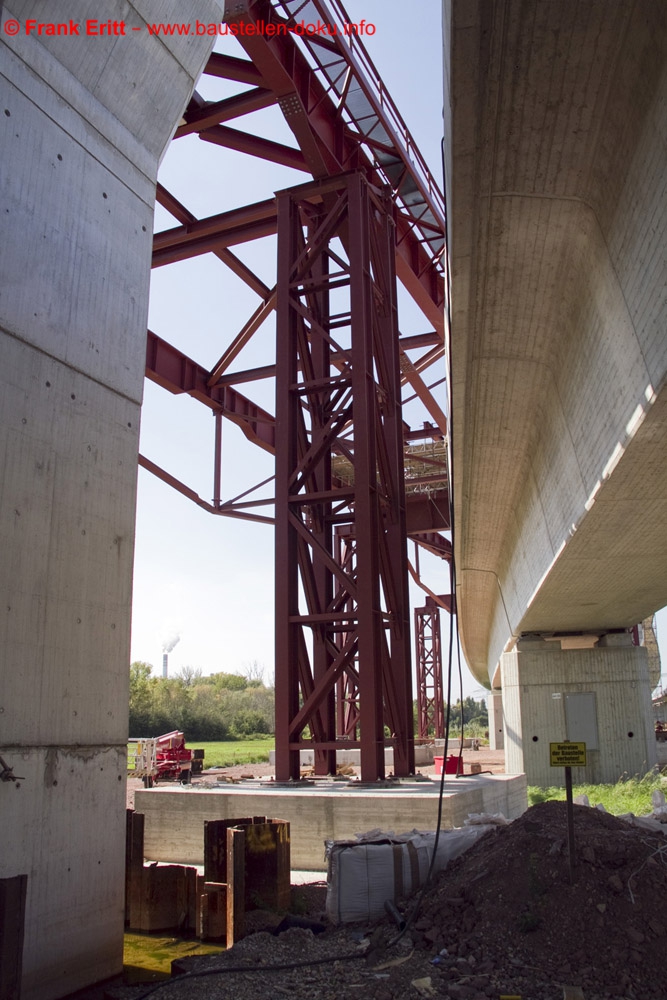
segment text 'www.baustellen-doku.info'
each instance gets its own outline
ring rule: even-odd
[[[159,36],[257,36],[273,37],[290,34],[312,37],[344,35],[375,35],[376,25],[364,20],[336,25],[319,20],[312,22],[268,22],[260,20],[253,23],[221,23],[196,21],[187,23],[171,22],[144,23],[140,25],[130,25],[125,20],[73,19],[63,22],[52,22],[29,18],[22,21],[9,17],[1,24],[4,35],[87,37],[130,37],[138,32]]]

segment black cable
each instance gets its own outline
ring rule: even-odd
[[[304,967],[327,964],[331,962],[366,958],[366,951],[347,954],[340,954],[318,959],[306,960],[290,963],[260,966],[220,966],[208,969],[190,972],[163,981],[159,983],[135,997],[131,1000],[144,1000],[159,990],[194,979],[213,975],[237,973],[255,973],[279,971],[288,971]]]
[[[398,935],[390,941],[388,947],[394,946],[407,932],[414,923],[421,909],[426,892],[431,883],[439,841],[442,817],[451,714],[451,695],[454,637],[454,617],[457,621],[456,635],[459,652],[459,671],[461,691],[461,740],[459,761],[462,757],[463,741],[463,708],[462,677],[456,596],[455,533],[453,461],[453,440],[452,436],[453,420],[451,345],[451,284],[448,245],[447,176],[445,154],[445,140],[444,135],[441,141],[441,154],[443,181],[443,194],[445,205],[445,243],[447,250],[444,261],[446,313],[446,328],[449,332],[449,341],[447,355],[448,363],[449,409],[447,430],[449,487],[448,504],[450,520],[451,541],[450,578],[451,607],[450,612],[445,735],[443,750],[443,764],[441,772],[438,800],[437,820],[432,855],[427,875],[418,895],[416,902]]]

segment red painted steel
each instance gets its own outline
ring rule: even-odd
[[[210,103],[200,107],[196,101],[192,102],[185,115],[185,123],[177,128],[174,137],[179,138],[188,134],[197,133],[219,124],[271,106],[276,103],[276,98],[272,91],[262,88],[256,88],[252,90],[218,102]]]
[[[299,750],[314,743],[320,770],[335,766],[334,748],[348,744],[338,738],[335,713],[337,684],[345,672],[356,674],[362,780],[373,781],[384,776],[384,723],[392,734],[395,774],[406,775],[414,770],[403,454],[391,205],[376,195],[358,172],[335,180],[305,185],[279,195],[279,259],[277,323],[276,508],[276,777],[282,781],[299,776]],[[342,565],[335,550],[333,526],[346,525],[355,538],[355,562]],[[342,450],[353,465],[352,485],[340,492],[332,489],[332,458]],[[347,263],[329,247],[343,231],[350,252]],[[336,321],[330,315],[332,288],[336,297]],[[311,211],[315,201],[323,203],[317,214]]]
[[[358,740],[360,716],[359,710],[358,673],[358,657],[356,655],[336,683],[336,733],[338,738],[346,740]],[[352,577],[356,576],[356,537],[350,525],[340,525],[335,528],[334,540],[335,544],[335,557],[338,564],[347,576]],[[353,603],[345,589],[337,582],[334,610],[348,613],[353,610]],[[337,636],[338,645],[342,645],[346,639],[345,628]]]
[[[445,296],[442,265],[445,225],[444,202],[416,146],[362,46],[353,46],[342,29],[346,15],[341,5],[310,0],[324,23],[340,23],[341,31],[332,41],[340,65],[332,72],[331,45],[323,46],[307,36],[298,37],[311,60],[302,52],[294,34],[269,36],[261,34],[239,36],[239,41],[275,95],[315,178],[361,167],[377,185],[390,184],[402,209],[397,215],[396,265],[397,273],[443,339]],[[224,14],[226,22],[249,25],[281,20],[268,0],[228,0]],[[352,115],[344,99],[349,99],[350,83],[342,70],[349,71],[357,100],[363,96],[373,120],[364,125]],[[290,17],[304,4],[282,1],[274,6]],[[341,115],[341,98],[347,114]]]
[[[219,410],[230,420],[238,425],[249,440],[265,450],[275,452],[275,422],[273,416],[231,387],[212,387],[208,385],[210,373],[183,353],[148,330],[145,376],[174,394],[187,393],[215,411]]]
[[[420,739],[443,739],[445,734],[445,725],[440,624],[440,610],[438,605],[432,598],[427,598],[426,606],[414,609],[415,651],[417,682],[418,733]]]
[[[282,779],[299,777],[299,748],[313,746],[317,774],[333,772],[337,748],[360,746],[364,780],[384,776],[384,726],[389,726],[398,776],[414,770],[407,569],[441,608],[453,600],[433,593],[406,562],[406,536],[441,558],[451,558],[451,543],[440,532],[450,530],[446,467],[440,444],[447,432],[447,417],[432,390],[443,378],[423,377],[443,356],[445,334],[445,207],[438,188],[358,37],[340,34],[321,40],[291,33],[243,35],[239,40],[250,59],[213,53],[204,73],[251,87],[225,100],[208,102],[195,92],[175,137],[193,134],[208,143],[311,173],[318,181],[268,200],[200,220],[159,184],[157,198],[179,225],[155,235],[153,265],[158,267],[211,252],[260,297],[258,307],[208,370],[149,331],[146,375],[172,393],[188,393],[215,412],[212,500],[205,500],[171,474],[142,457],[139,463],[211,513],[274,522],[271,512],[257,513],[250,509],[275,504],[277,585],[276,612],[277,773]],[[223,501],[222,416],[236,423],[249,440],[272,454],[278,448],[275,498],[249,500],[256,486],[233,500]],[[350,19],[337,0],[227,0],[227,22],[287,24],[306,15],[339,26]],[[271,289],[229,248],[276,233],[280,226],[277,284]],[[293,147],[222,124],[251,113],[277,104],[298,143]],[[232,364],[277,306],[277,362],[234,372]],[[396,316],[394,270],[427,319],[427,333],[399,338]],[[277,381],[276,417],[236,390],[235,385],[275,377]],[[400,384],[408,384],[432,421],[414,431],[401,420]],[[427,443],[415,461],[413,442]],[[411,487],[405,493],[404,460]],[[379,191],[391,190],[391,204]]]

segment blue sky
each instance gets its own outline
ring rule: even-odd
[[[256,662],[264,667],[267,681],[272,678],[274,569],[272,528],[247,522],[211,516],[140,468],[139,473],[131,658],[149,661],[160,674],[163,645],[178,634],[180,638],[170,655],[170,675],[187,665],[208,673],[219,671],[242,672]],[[365,37],[365,45],[435,177],[442,186],[440,148],[442,129],[442,60],[441,5],[439,0],[418,0],[407,8],[394,0],[346,0],[350,20],[371,22],[376,32]],[[257,296],[210,255],[153,271],[149,328],[209,368],[258,304]],[[173,142],[162,166],[159,180],[199,218],[273,196],[273,191],[306,181],[305,174],[220,149],[191,136]],[[175,398],[146,382],[140,450],[210,500],[212,493],[213,419],[208,409],[186,397]],[[272,474],[272,458],[246,442],[236,427],[225,421],[223,436],[223,495],[228,499]],[[269,238],[236,250],[269,286],[273,284],[275,241]],[[234,367],[243,368],[272,363],[274,326],[269,321]],[[293,139],[276,107],[256,113],[247,124],[268,138],[293,144]],[[430,586],[438,593],[449,591],[447,567],[442,561],[425,557],[422,568]],[[405,298],[400,300],[402,333],[424,332],[430,327]],[[240,87],[204,77],[198,88],[208,100],[220,99]],[[272,383],[267,381],[247,393],[272,408]],[[484,692],[465,669],[465,693],[481,697]],[[168,228],[176,223],[158,207],[155,229]],[[243,56],[233,39],[221,39],[216,48]],[[413,587],[412,603],[422,605],[424,595]],[[667,636],[667,612],[660,613],[659,626]],[[447,615],[443,615],[443,634],[448,634]],[[245,127],[242,118],[233,127]]]
[[[271,527],[211,516],[140,468],[139,479],[133,613],[132,659],[147,659],[160,672],[163,644],[175,634],[181,635],[169,658],[170,675],[187,665],[201,668],[204,674],[218,670],[241,671],[258,661],[271,677],[273,661],[273,533]],[[346,5],[352,21],[364,19],[375,26],[375,34],[366,38],[368,51],[436,177],[441,184],[442,85],[440,3],[427,0],[413,6],[408,19],[397,4],[370,0],[352,0]],[[257,297],[210,255],[158,269],[153,274],[149,328],[206,366],[213,366],[229,339],[239,330],[258,303]],[[199,217],[270,197],[275,190],[306,181],[305,174],[218,149],[192,136],[173,143],[160,170],[160,181]],[[212,490],[213,419],[207,408],[187,398],[175,398],[147,382],[142,420],[141,452],[179,477],[208,499]],[[223,494],[229,499],[272,473],[272,459],[248,444],[234,425],[225,422],[223,436]],[[271,238],[236,250],[270,286],[275,265],[275,242]],[[274,325],[269,321],[237,364],[239,369],[272,362]],[[256,113],[247,125],[269,138],[294,144],[277,108]],[[446,563],[422,556],[422,572],[428,567],[428,583],[437,593],[449,591]],[[402,295],[401,328],[403,333],[424,332],[430,326]],[[207,78],[197,88],[209,99],[219,99],[231,92],[227,83]],[[252,388],[255,400],[272,407],[271,382]],[[156,214],[156,230],[175,224],[160,208]],[[220,41],[218,48],[243,56],[233,39]],[[425,595],[416,589],[412,605],[423,605]]]

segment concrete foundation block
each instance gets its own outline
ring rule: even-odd
[[[307,785],[300,789],[250,783],[216,789],[186,788],[138,790],[135,795],[136,809],[145,815],[145,856],[152,860],[202,864],[204,856],[204,822],[216,819],[228,819],[238,815],[277,815],[290,823],[291,868],[318,871],[327,870],[324,854],[326,841],[350,839],[374,826],[386,832],[406,832],[414,829],[433,830],[437,819],[438,781],[405,783],[394,789],[372,789],[329,783],[329,790]],[[469,813],[501,813],[509,819],[519,817],[527,807],[526,781],[524,775],[479,775],[453,779],[446,785],[443,806],[442,828],[462,826]]]

